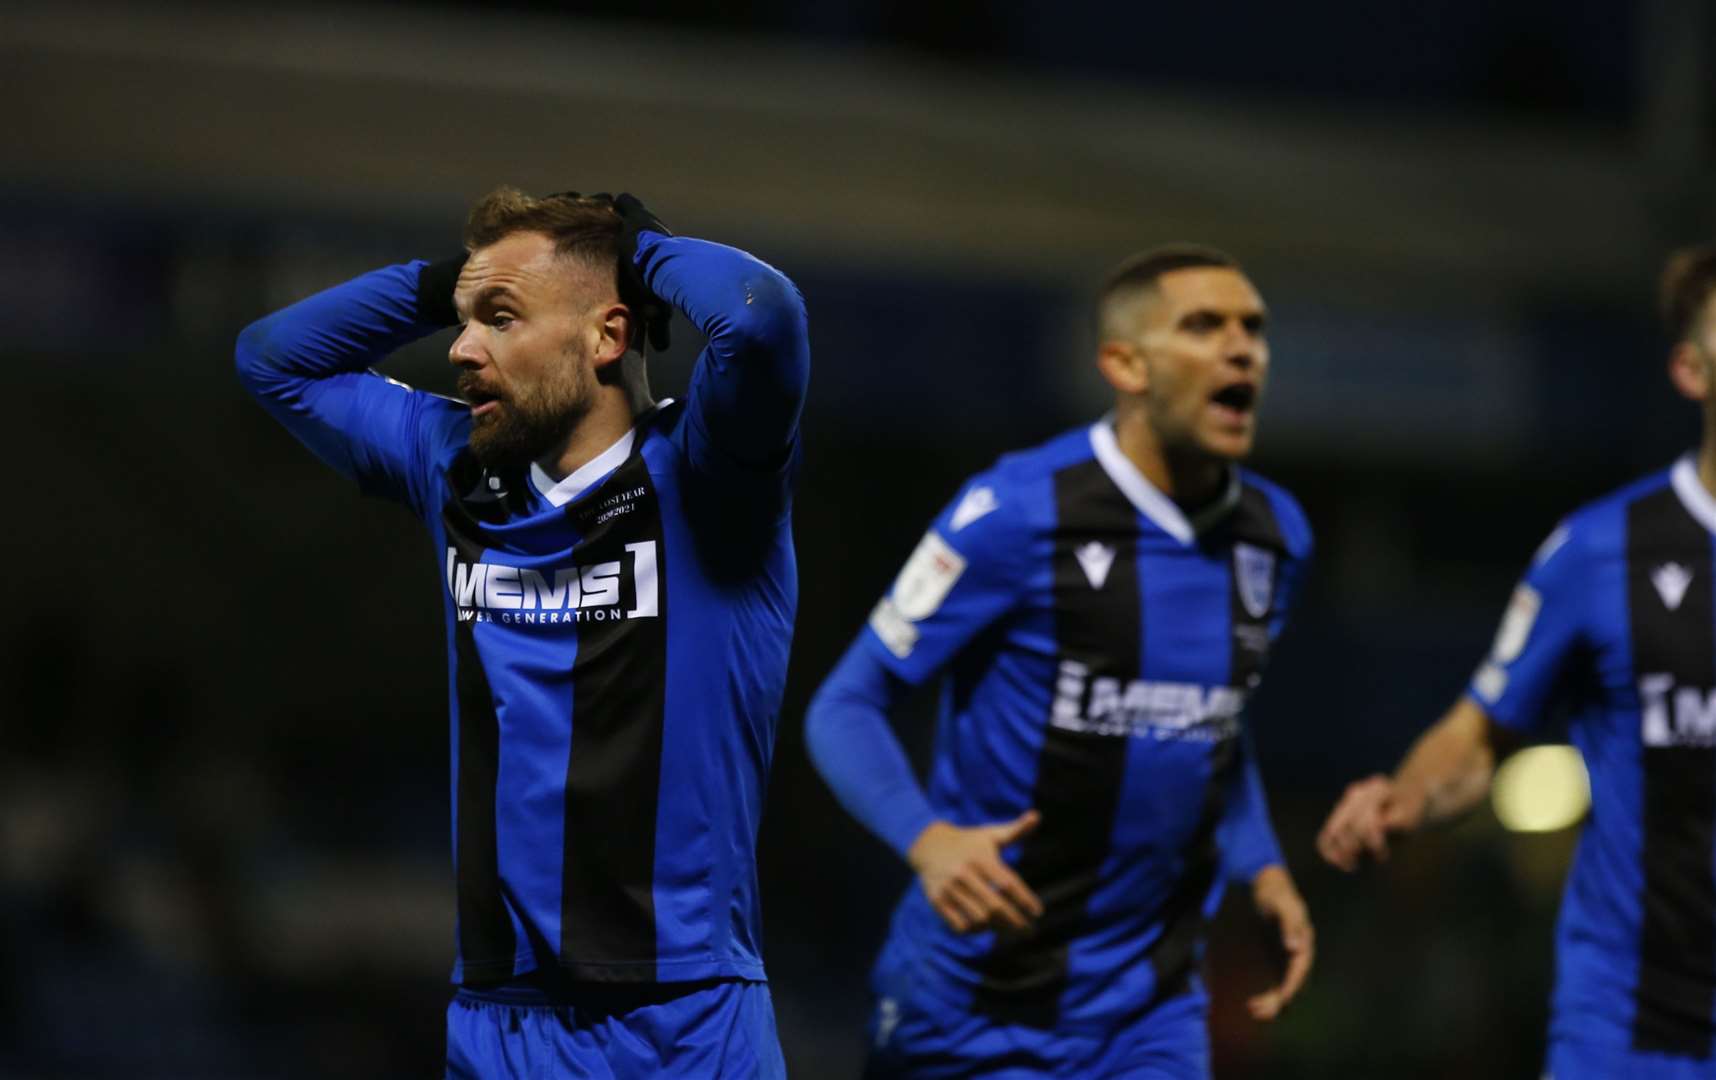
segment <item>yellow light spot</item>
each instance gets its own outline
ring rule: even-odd
[[[1498,768],[1492,786],[1492,801],[1497,818],[1509,830],[1521,832],[1551,832],[1566,828],[1581,820],[1590,806],[1589,779],[1581,757],[1577,750],[1567,745],[1546,745],[1526,748],[1513,755]]]

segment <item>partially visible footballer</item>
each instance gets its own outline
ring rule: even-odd
[[[1484,798],[1498,758],[1528,738],[1554,734],[1552,700],[1564,699],[1572,719],[1566,733],[1583,754],[1590,776],[1593,811],[1581,837],[1560,912],[1548,1066],[1554,1080],[1626,1077],[1673,1079],[1716,1076],[1716,590],[1716,250],[1700,246],[1674,255],[1664,271],[1661,306],[1672,342],[1667,369],[1674,388],[1704,411],[1702,445],[1672,465],[1572,513],[1542,543],[1514,594],[1488,657],[1448,713],[1417,741],[1393,776],[1376,775],[1350,786],[1319,835],[1319,850],[1335,867],[1353,871],[1364,856],[1387,858],[1390,838],[1463,813]]]
[[[970,481],[932,526],[812,704],[806,729],[814,761],[846,808],[911,864],[918,877],[899,905],[875,971],[869,1077],[1207,1077],[1206,994],[1195,971],[1205,925],[1230,880],[1248,885],[1260,916],[1276,924],[1286,963],[1282,983],[1250,1000],[1254,1016],[1273,1019],[1300,988],[1313,960],[1312,924],[1276,845],[1242,715],[1307,564],[1312,538],[1301,510],[1285,491],[1236,465],[1250,451],[1269,362],[1263,301],[1233,259],[1212,249],[1179,245],[1146,252],[1119,266],[1100,292],[1098,366],[1115,391],[1115,412],[1042,445],[1006,456]],[[888,713],[909,689],[941,673],[947,682],[927,793],[919,786],[889,726]]]
[[[458,922],[455,996],[447,1015],[447,1076],[783,1077],[785,1071],[763,967],[755,847],[798,594],[790,521],[809,357],[804,309],[796,287],[776,270],[737,249],[674,235],[633,196],[559,194],[538,199],[503,187],[471,210],[462,255],[378,269],[257,321],[238,340],[238,371],[261,403],[312,451],[365,489],[407,505],[428,529],[443,599],[448,657]],[[457,324],[450,352],[463,402],[416,391],[368,370],[402,344]],[[684,402],[652,400],[643,350],[665,346],[672,307],[708,337]]]

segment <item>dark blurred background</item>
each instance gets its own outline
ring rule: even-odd
[[[100,5],[0,3],[0,355],[11,390],[0,666],[0,1077],[404,1077],[438,1075],[452,938],[444,666],[434,559],[407,512],[358,497],[243,397],[230,370],[234,334],[258,315],[375,265],[452,250],[465,206],[494,184],[639,192],[676,230],[749,247],[799,282],[813,318],[814,369],[797,531],[804,591],[762,845],[768,956],[785,1049],[797,1076],[851,1078],[862,1052],[866,969],[907,873],[838,809],[805,759],[803,705],[938,507],[993,456],[1095,418],[1107,405],[1091,363],[1090,292],[1109,264],[1166,239],[1217,243],[1243,258],[1273,309],[1274,374],[1255,465],[1299,494],[1320,537],[1316,573],[1252,716],[1279,831],[1321,931],[1318,967],[1301,1001],[1273,1028],[1247,1021],[1241,1001],[1271,976],[1236,896],[1209,953],[1218,1076],[1531,1078],[1540,1069],[1557,892],[1575,835],[1508,833],[1487,808],[1352,880],[1316,862],[1311,838],[1346,781],[1388,765],[1461,688],[1532,549],[1564,512],[1693,445],[1697,415],[1668,391],[1651,294],[1666,251],[1716,234],[1716,4],[1703,0],[1138,5],[900,0],[629,4]],[[444,338],[402,354],[390,373],[437,389],[450,385]],[[685,326],[653,371],[658,394],[682,392],[697,342]],[[933,721],[926,701],[900,727],[921,752]]]

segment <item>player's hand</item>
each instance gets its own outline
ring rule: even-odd
[[[955,932],[964,933],[990,929],[1026,930],[1044,910],[1040,900],[1001,856],[1001,850],[1032,831],[1041,819],[1036,810],[1029,810],[1010,822],[965,828],[938,820],[923,830],[906,854],[933,908]]]
[[[1365,854],[1384,862],[1389,856],[1388,838],[1390,833],[1413,831],[1423,822],[1425,799],[1406,790],[1385,775],[1378,774],[1350,785],[1320,832],[1317,843],[1318,851],[1327,862],[1344,871],[1354,871]]]
[[[637,242],[640,233],[648,231],[667,236],[673,235],[669,228],[635,196],[622,192],[613,199],[622,222],[619,250],[621,298],[637,313],[652,349],[659,353],[667,348],[670,342],[671,308],[649,288],[636,264]]]
[[[453,298],[459,275],[468,258],[468,253],[461,251],[455,255],[432,262],[422,268],[419,274],[416,303],[418,316],[425,323],[442,326],[454,326],[460,322]]]
[[[639,324],[640,337],[635,343],[641,348],[644,337],[656,352],[665,351],[670,342],[671,307],[650,289],[636,263],[638,234],[648,231],[671,237],[673,232],[633,194],[623,192],[616,196],[603,192],[586,196],[577,191],[563,191],[549,197],[587,198],[610,201],[621,219],[621,232],[618,243],[618,282],[620,298],[632,311]]]
[[[1284,975],[1279,984],[1247,1000],[1248,1009],[1255,1020],[1270,1021],[1276,1019],[1301,988],[1311,970],[1314,954],[1314,932],[1306,906],[1286,870],[1280,866],[1269,866],[1260,871],[1253,882],[1253,899],[1258,914],[1265,922],[1275,924],[1279,931],[1279,942],[1284,960]]]

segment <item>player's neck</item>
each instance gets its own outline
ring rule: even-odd
[[[1195,509],[1206,505],[1221,495],[1227,480],[1228,462],[1199,453],[1175,453],[1165,448],[1141,412],[1117,414],[1115,421],[1116,440],[1122,451],[1151,484],[1183,508]]]
[[[570,475],[614,445],[635,425],[635,415],[626,394],[605,387],[599,390],[589,411],[578,422],[561,445],[537,462],[555,483]]]

